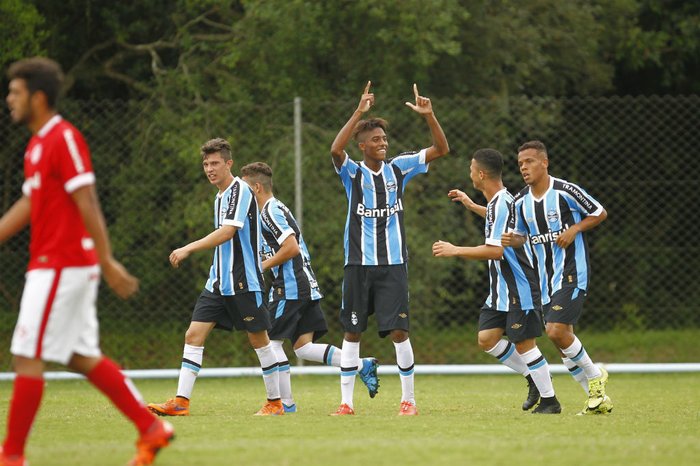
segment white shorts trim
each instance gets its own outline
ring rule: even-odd
[[[97,292],[100,279],[100,269],[97,265],[85,267],[68,267],[60,269],[35,269],[28,272],[21,302],[19,316],[12,339],[11,350],[12,355],[67,364],[74,353],[89,357],[101,357],[99,346],[99,328],[96,309]]]

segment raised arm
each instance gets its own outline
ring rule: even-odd
[[[431,133],[432,141],[432,146],[427,149],[426,156],[426,164],[449,153],[449,146],[445,135],[433,111],[430,99],[424,96],[420,96],[415,82],[413,88],[415,99],[415,104],[406,101],[407,106],[424,117]]]
[[[31,212],[31,206],[30,199],[26,196],[22,196],[0,219],[0,244],[13,236],[29,224]]]
[[[267,270],[271,268],[282,264],[295,257],[301,252],[295,235],[291,233],[284,241],[279,250],[269,259],[265,260],[262,264],[263,270]]]
[[[212,249],[229,240],[232,239],[238,229],[237,227],[230,225],[222,225],[222,226],[201,239],[192,242],[183,247],[172,251],[169,257],[169,261],[174,268],[178,268],[181,262],[188,257],[191,253],[202,250]]]
[[[362,114],[368,111],[374,103],[374,94],[370,92],[371,81],[368,81],[357,108],[346,123],[341,129],[334,140],[331,147],[331,153],[335,165],[339,170],[346,158],[345,148],[352,136],[353,130],[358,121],[362,118]]]
[[[486,216],[487,208],[476,203],[465,193],[457,189],[453,189],[448,192],[448,197],[450,197],[453,202],[460,202],[464,207],[480,216],[480,217],[485,218]]]

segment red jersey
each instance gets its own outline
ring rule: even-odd
[[[28,144],[24,159],[25,180],[22,187],[23,194],[31,199],[31,229],[29,270],[40,268],[57,268],[73,266],[87,266],[97,264],[97,257],[93,242],[86,229],[80,213],[71,195],[78,188],[96,183],[92,168],[89,149],[81,133],[69,123],[56,114],[32,138]]]

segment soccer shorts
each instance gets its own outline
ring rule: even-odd
[[[489,308],[482,308],[479,318],[479,331],[497,328],[505,330],[505,334],[511,342],[516,343],[529,339],[538,337],[542,335],[542,323],[541,312],[538,310],[522,310],[500,311]]]
[[[270,340],[278,340],[289,339],[293,344],[302,335],[309,333],[313,333],[313,341],[315,341],[327,333],[327,326],[324,314],[320,305],[320,300],[281,300],[268,303],[269,314],[272,321],[272,328],[269,333]]]
[[[248,292],[231,296],[224,296],[210,292],[205,288],[197,299],[191,320],[197,322],[205,322],[216,323],[215,328],[231,331],[235,328],[237,330],[243,330],[253,333],[271,329],[267,309],[262,298],[262,292]]]
[[[370,266],[347,265],[344,270],[342,305],[340,316],[341,323],[345,331],[349,333],[361,333],[366,330],[369,315],[376,314],[379,337],[384,337],[395,329],[409,331],[409,304],[407,263],[398,265]]]
[[[571,325],[575,325],[582,314],[584,301],[587,296],[587,292],[581,289],[574,287],[564,287],[553,294],[549,303],[544,306],[544,318],[545,322],[560,323]]]
[[[100,274],[99,265],[81,267],[68,267],[56,269],[35,269],[28,271],[21,301],[19,315],[11,343],[11,353],[17,356],[67,364],[75,353],[89,358],[102,356],[99,346],[99,328],[96,307],[96,303]]]

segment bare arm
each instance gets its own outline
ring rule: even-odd
[[[300,249],[298,243],[294,234],[290,234],[285,240],[278,251],[269,259],[263,261],[262,266],[264,271],[276,266],[280,265],[295,257],[300,254]]]
[[[588,216],[579,222],[571,226],[558,237],[556,241],[557,245],[565,249],[574,241],[576,234],[595,228],[607,218],[607,212],[604,208],[599,216]]]
[[[460,257],[465,259],[480,260],[500,260],[503,256],[503,247],[490,245],[485,244],[473,247],[464,247],[456,246],[448,242],[438,241],[432,245],[433,255],[437,257]]]
[[[188,257],[191,253],[202,250],[212,249],[233,238],[238,229],[239,228],[229,225],[222,225],[222,226],[200,239],[192,242],[181,248],[176,249],[172,251],[169,257],[169,261],[174,268],[178,268],[181,262]]]
[[[18,200],[17,200],[7,212],[0,219],[0,244],[16,234],[28,225],[30,221],[31,211],[31,201],[27,196],[23,196]]]
[[[430,99],[426,97],[420,96],[415,82],[413,86],[415,100],[415,104],[406,101],[407,106],[424,117],[431,133],[433,145],[426,150],[426,164],[432,161],[449,153],[449,146],[445,135],[433,111]]]
[[[501,237],[501,243],[503,247],[509,247],[518,248],[522,247],[525,243],[527,239],[525,236],[516,233],[512,231],[508,232],[504,232]]]
[[[460,202],[464,207],[480,216],[480,217],[485,218],[486,216],[487,208],[476,203],[465,193],[460,190],[455,189],[448,191],[448,197],[450,197],[453,202]]]
[[[339,132],[333,142],[331,148],[331,153],[335,165],[339,170],[346,158],[345,148],[352,136],[353,130],[358,121],[362,118],[362,114],[368,111],[374,103],[374,94],[369,92],[372,81],[368,81],[357,108],[349,119]]]
[[[138,280],[127,271],[112,255],[111,246],[103,214],[99,202],[96,190],[94,185],[88,185],[75,190],[71,195],[78,208],[84,224],[94,243],[95,248],[105,281],[114,292],[122,298],[127,298],[138,291]]]

